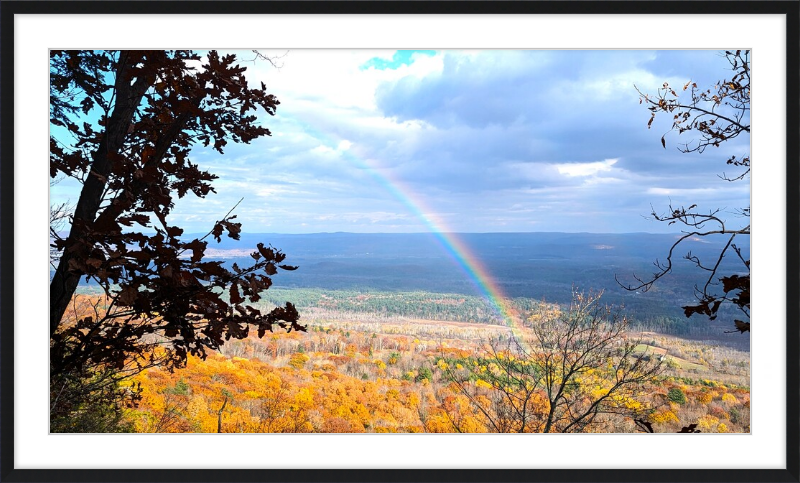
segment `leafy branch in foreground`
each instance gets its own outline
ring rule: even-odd
[[[225,340],[245,338],[253,326],[261,337],[275,326],[288,330],[305,331],[291,302],[265,313],[249,304],[257,302],[279,269],[292,270],[281,251],[260,242],[252,253],[253,265],[225,267],[222,262],[205,260],[209,234],[219,243],[223,235],[239,240],[241,226],[230,213],[214,223],[208,235],[186,241],[183,229],[168,222],[176,200],[190,193],[202,199],[215,190],[212,185],[217,176],[201,169],[188,158],[193,146],[200,144],[223,154],[228,142],[246,143],[271,134],[254,113],[260,109],[272,116],[279,103],[263,83],[252,89],[234,55],[222,55],[212,50],[203,57],[189,50],[79,51],[52,50],[50,60],[50,167],[52,179],[74,178],[82,187],[69,221],[69,234],[51,230],[54,273],[50,286],[51,391],[65,378],[92,378],[113,369],[118,375],[103,380],[116,381],[134,371],[160,364],[169,368],[184,364],[189,353],[205,358],[207,349],[217,349]],[[81,278],[101,286],[106,295],[90,310],[69,310]]]
[[[706,316],[711,320],[717,319],[721,306],[729,305],[735,308],[740,316],[733,319],[734,330],[742,333],[750,331],[750,255],[734,243],[737,237],[750,237],[750,206],[735,210],[734,216],[744,220],[734,226],[721,216],[721,209],[700,212],[697,204],[693,203],[687,208],[669,206],[668,212],[659,215],[654,208],[650,214],[655,221],[682,226],[682,234],[670,248],[665,261],[655,261],[656,271],[647,279],[634,274],[634,283],[625,283],[616,278],[619,285],[629,291],[649,290],[655,282],[672,271],[674,253],[684,242],[709,237],[724,237],[725,245],[710,262],[704,261],[690,251],[683,257],[705,273],[704,282],[694,287],[697,303],[682,307],[687,318],[697,314]],[[750,52],[746,50],[725,51],[725,56],[734,72],[730,80],[720,80],[713,87],[702,90],[691,80],[682,87],[684,92],[688,91],[689,99],[685,100],[665,82],[654,97],[639,91],[640,103],[646,105],[651,114],[648,124],[649,130],[657,114],[671,114],[673,122],[670,131],[699,134],[699,139],[683,144],[679,149],[682,153],[697,152],[702,153],[709,147],[720,147],[722,143],[750,133]],[[720,178],[732,182],[749,179],[751,156],[747,153],[741,156],[730,155],[725,163],[740,170],[736,175],[721,174]],[[739,263],[740,271],[722,275],[722,262],[727,257],[733,258]],[[666,148],[666,133],[661,138],[662,147]]]

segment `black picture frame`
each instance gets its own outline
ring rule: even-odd
[[[0,421],[0,481],[17,482],[154,482],[195,481],[199,482],[290,481],[472,482],[485,481],[507,482],[536,481],[625,482],[642,481],[665,482],[800,482],[800,358],[798,326],[791,323],[798,320],[798,265],[800,189],[798,135],[800,98],[796,86],[800,86],[799,68],[800,5],[797,1],[689,2],[532,1],[402,2],[354,1],[350,2],[324,1],[273,2],[223,1],[24,1],[4,0],[0,6],[0,77],[2,84],[0,107],[0,235]],[[786,149],[787,225],[786,336],[786,469],[672,469],[680,466],[680,446],[672,447],[668,460],[675,462],[660,468],[638,469],[354,469],[201,470],[169,469],[17,469],[14,460],[14,317],[18,315],[13,293],[15,269],[14,242],[14,106],[19,100],[14,97],[15,15],[22,14],[210,14],[247,13],[295,14],[306,13],[341,15],[414,13],[435,15],[457,13],[474,15],[495,14],[637,14],[660,15],[675,13],[710,15],[721,13],[739,15],[770,13],[786,15],[786,31],[787,139]],[[748,447],[745,439],[741,457],[748,458]],[[468,448],[478,454],[481,448]]]

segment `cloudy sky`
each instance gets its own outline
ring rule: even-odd
[[[281,103],[274,117],[261,113],[263,122],[273,133],[248,145],[228,145],[224,156],[197,147],[192,160],[221,178],[214,183],[218,193],[202,200],[185,198],[177,204],[172,221],[192,232],[202,232],[244,197],[236,212],[245,232],[311,233],[318,232],[419,232],[434,229],[456,232],[516,232],[539,231],[590,232],[660,232],[677,230],[647,219],[651,204],[660,211],[670,204],[698,204],[701,210],[720,208],[730,212],[749,203],[749,182],[731,183],[719,179],[729,154],[747,154],[749,139],[739,139],[700,155],[679,153],[677,146],[694,138],[689,135],[667,134],[667,149],[661,148],[660,137],[670,129],[671,121],[662,114],[648,131],[649,112],[640,104],[634,85],[651,94],[666,81],[679,89],[690,79],[703,87],[730,76],[729,64],[717,51],[449,51],[295,50],[263,53],[278,57],[278,69],[265,62],[245,63],[249,82],[264,82]],[[244,50],[239,57],[248,61],[254,55]]]

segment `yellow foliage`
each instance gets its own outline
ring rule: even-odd
[[[705,405],[710,403],[711,402],[713,398],[712,393],[708,391],[700,392],[697,396],[697,401]]]
[[[484,425],[478,421],[475,417],[471,416],[466,416],[462,421],[459,429],[463,432],[470,433],[485,433],[486,429]]]
[[[430,433],[450,433],[455,432],[450,419],[440,410],[428,417],[425,426],[426,431]]]
[[[669,410],[665,410],[663,411],[658,411],[651,415],[651,420],[656,423],[680,422],[679,420],[673,412]]]
[[[493,430],[508,409],[498,404],[491,374],[500,377],[512,354],[506,353],[484,368],[474,353],[460,348],[451,367],[445,359],[437,360],[436,369],[466,371],[472,373],[475,393],[467,397],[458,384],[442,379],[414,381],[417,371],[400,372],[401,364],[386,367],[393,351],[387,349],[375,350],[372,356],[366,356],[366,339],[357,335],[349,339],[364,356],[310,352],[273,356],[271,348],[263,359],[230,358],[212,352],[205,361],[190,355],[187,367],[172,374],[159,370],[145,371],[134,378],[145,390],[140,408],[128,412],[137,431],[147,431],[216,432],[218,413],[226,396],[228,402],[222,414],[222,431],[227,432],[458,432],[482,432]],[[741,423],[730,423],[727,410],[749,405],[749,392],[745,389],[723,389],[718,382],[713,389],[685,383],[681,387],[691,400],[689,405],[663,406],[649,417],[652,422],[673,425],[663,431],[672,431],[680,421],[696,422],[702,432],[740,431]],[[575,378],[567,396],[584,404],[606,395],[613,382],[615,367],[603,359],[598,366],[583,371]],[[512,397],[527,401],[525,411],[532,417],[524,428],[514,427],[509,418],[502,427],[510,431],[541,431],[550,405],[542,390],[534,391],[538,382],[533,379],[522,379],[519,386],[506,387]],[[676,380],[671,384],[660,381],[647,389],[653,396],[638,400],[636,391],[622,391],[603,400],[611,408],[645,411],[667,387],[683,383]],[[159,418],[177,406],[176,421],[165,427]],[[619,430],[615,422],[603,422],[592,431]],[[532,354],[529,360],[515,361],[513,365],[538,364],[538,354]],[[685,411],[709,412],[700,421]],[[434,350],[412,355],[437,357]],[[177,385],[181,380],[189,386],[188,392]],[[488,408],[485,415],[475,407]],[[264,351],[250,351],[243,354],[260,354]],[[721,398],[721,405],[710,404]],[[694,401],[707,406],[700,409]],[[409,349],[393,348],[401,353]],[[562,376],[557,369],[554,378]]]
[[[451,382],[446,386],[449,391],[453,393],[457,394],[461,392],[461,385],[454,381],[452,382]]]
[[[306,354],[302,353],[294,353],[290,358],[288,363],[292,368],[298,369],[302,368],[305,364],[310,358]]]
[[[711,431],[712,428],[716,428],[719,423],[719,419],[713,416],[709,415],[705,415],[700,418],[699,419],[697,424],[700,429],[707,432]]]
[[[300,408],[309,408],[313,407],[313,392],[311,388],[304,387],[300,389],[297,393],[295,397],[295,404]]]
[[[493,387],[491,384],[481,379],[477,379],[475,383],[476,387],[484,388],[488,389],[492,389]]]
[[[204,398],[199,395],[195,395],[188,404],[187,409],[187,415],[192,419],[199,419],[203,413],[207,413],[206,403]]]
[[[633,410],[639,410],[643,408],[643,404],[641,402],[626,395],[614,394],[611,399],[617,407],[622,407]]]

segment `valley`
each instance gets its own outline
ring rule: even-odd
[[[623,346],[630,347],[629,360],[642,359],[660,367],[654,376],[614,403],[621,406],[600,415],[581,431],[604,432],[633,432],[642,430],[630,414],[639,414],[659,432],[675,432],[693,423],[703,432],[749,432],[750,369],[749,334],[728,333],[725,320],[686,319],[678,301],[691,299],[692,266],[678,266],[673,274],[647,293],[626,291],[614,279],[615,274],[641,272],[674,237],[668,235],[524,234],[465,235],[472,252],[482,256],[498,287],[491,294],[464,271],[464,266],[427,235],[322,234],[314,235],[243,235],[241,242],[223,241],[213,253],[227,264],[244,263],[248,252],[239,246],[269,240],[289,255],[288,261],[300,269],[274,275],[274,285],[252,306],[265,311],[289,302],[295,305],[308,332],[276,332],[228,340],[205,359],[190,356],[185,367],[169,372],[159,368],[146,369],[131,379],[141,399],[125,416],[131,430],[139,432],[463,432],[507,432],[514,422],[498,423],[497,415],[508,410],[489,402],[493,391],[515,393],[531,385],[525,404],[531,414],[542,416],[553,403],[543,400],[540,376],[505,387],[500,379],[489,377],[503,358],[522,358],[523,366],[533,368],[522,380],[545,367],[537,360],[547,349],[524,350],[513,341],[530,336],[538,314],[557,314],[567,308],[574,293],[603,293],[598,303],[611,306],[625,320],[626,330],[607,357],[610,365]],[[571,402],[579,406],[614,379],[613,371],[597,363],[576,380],[593,391]],[[82,285],[77,292],[89,301],[103,299],[99,286]],[[541,421],[527,421],[513,431],[541,432]]]

